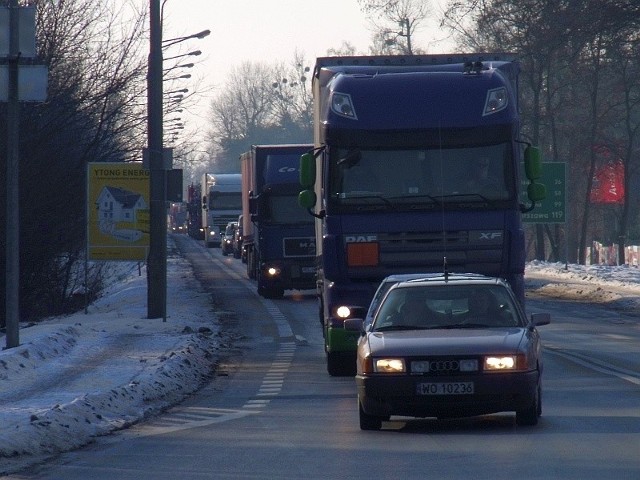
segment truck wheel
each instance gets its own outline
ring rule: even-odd
[[[259,295],[265,298],[270,299],[278,299],[284,297],[284,289],[277,287],[268,287],[264,285],[262,278],[261,272],[258,271],[256,274],[257,284],[257,290]]]
[[[279,299],[283,298],[284,294],[284,290],[283,289],[275,288],[270,288],[258,287],[258,293],[263,297],[269,299]]]
[[[284,289],[280,288],[274,288],[269,290],[269,298],[276,299],[280,299],[284,297]]]
[[[330,376],[355,376],[356,372],[356,364],[355,360],[352,356],[328,352],[326,353],[327,363],[327,370]]]
[[[248,278],[252,279],[256,279],[255,260],[254,256],[252,251],[248,251],[247,254],[247,263],[246,261],[247,269],[247,274]]]
[[[340,376],[341,374],[342,366],[339,358],[337,358],[337,355],[333,353],[327,352],[326,356],[327,364],[327,370],[330,376]]]

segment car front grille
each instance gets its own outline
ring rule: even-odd
[[[442,358],[409,358],[407,363],[410,365],[410,373],[413,375],[438,376],[464,374],[474,373],[475,372],[461,371],[460,366],[462,360],[477,360],[474,358],[466,357],[462,358],[448,357]],[[414,362],[418,363],[422,366],[418,371],[414,370]]]

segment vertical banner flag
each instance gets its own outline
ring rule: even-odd
[[[625,191],[624,190],[624,179],[625,171],[623,163],[620,160],[615,162],[610,162],[596,170],[594,174],[593,183],[590,198],[591,203],[600,204],[620,204],[624,202]]]

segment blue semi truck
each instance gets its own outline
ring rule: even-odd
[[[318,58],[313,74],[314,118],[314,151],[301,156],[299,203],[314,216],[317,248],[317,287],[329,374],[336,375],[353,373],[357,333],[343,329],[345,318],[363,317],[379,282],[389,274],[442,272],[446,261],[449,272],[472,272],[505,278],[524,305],[525,244],[521,213],[529,210],[546,195],[544,186],[534,181],[540,176],[540,152],[521,139],[518,109],[518,80],[519,65],[512,54],[454,54],[442,55],[332,57]],[[518,193],[523,160],[528,186],[529,205],[520,205]]]
[[[313,145],[288,144],[284,145],[253,145],[251,150],[241,155],[242,195],[243,249],[246,255],[247,275],[256,280],[258,293],[265,298],[279,298],[289,289],[316,289],[315,264],[315,238],[313,218],[298,206],[297,201],[299,190],[299,159],[302,154],[311,150]]]

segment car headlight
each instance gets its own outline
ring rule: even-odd
[[[524,368],[526,364],[522,355],[495,355],[493,356],[488,356],[484,358],[484,371],[491,372],[516,371]]]
[[[374,359],[373,363],[374,373],[406,373],[405,360],[401,358],[377,358],[379,359]]]

